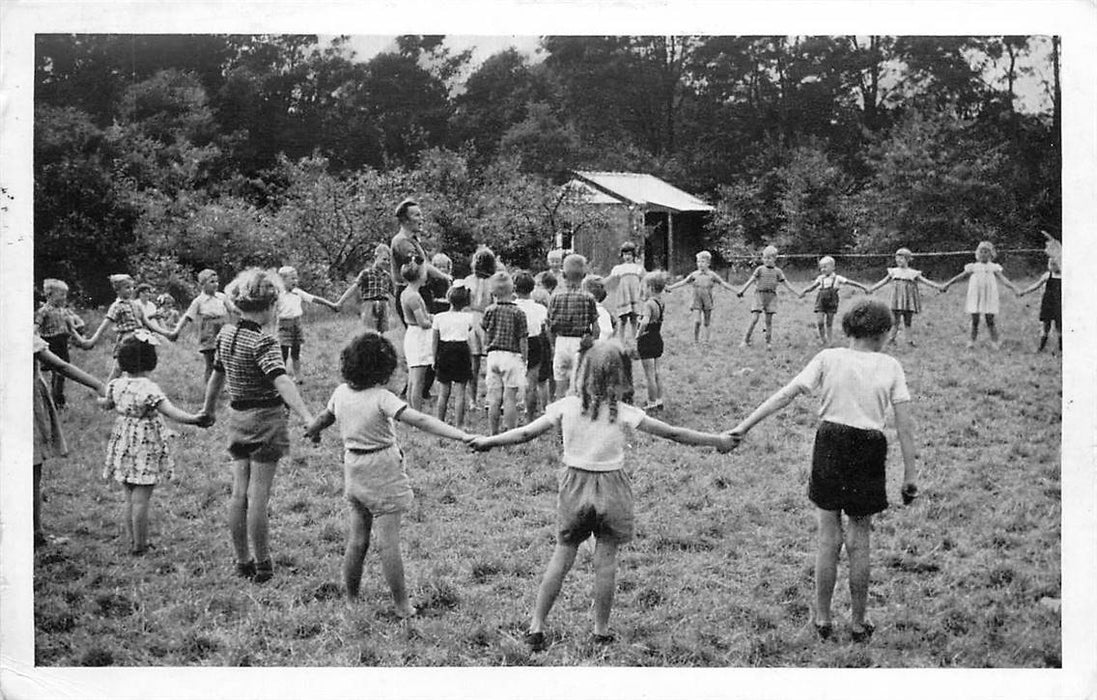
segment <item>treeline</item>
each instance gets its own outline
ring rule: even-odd
[[[357,61],[345,38],[322,45],[315,36],[111,35],[38,35],[36,47],[35,122],[35,273],[66,278],[97,302],[109,297],[104,274],[124,268],[185,295],[195,270],[211,266],[226,275],[243,264],[295,263],[307,284],[322,289],[356,270],[393,231],[392,208],[409,193],[422,199],[432,244],[461,256],[483,241],[519,265],[538,258],[556,233],[603,224],[557,189],[571,169],[650,171],[718,206],[707,227],[708,245],[727,256],[772,241],[786,251],[883,251],[902,245],[924,250],[968,246],[985,237],[1003,245],[1040,244],[1039,229],[1060,230],[1058,42],[1054,37],[883,37],[879,36],[739,37],[542,37],[540,61],[506,49],[473,68],[469,52],[452,53],[439,36],[399,36],[395,50]],[[1038,114],[1020,109],[1016,86],[1034,61],[1047,62],[1049,108]]]

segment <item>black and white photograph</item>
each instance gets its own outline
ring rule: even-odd
[[[0,694],[13,698],[369,697],[636,698],[688,697],[1097,697],[1097,506],[1093,290],[1084,271],[1097,215],[1097,11],[1092,4],[864,3],[644,3],[332,5],[296,3],[5,3],[0,63],[2,268],[0,378]]]

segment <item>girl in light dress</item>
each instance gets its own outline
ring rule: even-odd
[[[140,556],[148,550],[148,520],[150,500],[155,486],[165,480],[174,480],[174,464],[166,437],[167,430],[160,415],[184,424],[209,426],[213,422],[209,417],[186,412],[174,406],[157,384],[148,377],[157,366],[156,339],[146,331],[139,330],[122,342],[118,350],[117,360],[123,375],[107,383],[104,397],[99,400],[101,406],[115,411],[118,415],[108,442],[103,478],[112,479],[122,484],[126,492],[125,527],[128,537],[131,555]]]
[[[644,268],[636,259],[637,245],[629,240],[620,245],[621,263],[613,267],[604,281],[608,284],[615,280],[617,284],[615,295],[615,312],[619,320],[617,326],[619,338],[623,342],[631,343],[635,341],[642,302],[641,289],[641,282],[645,272]],[[626,326],[630,330],[630,334],[626,339]]]
[[[866,292],[871,293],[889,283],[893,285],[891,308],[893,323],[888,343],[894,343],[898,334],[901,321],[905,329],[907,341],[912,346],[916,345],[912,330],[913,315],[921,312],[921,304],[919,284],[924,284],[944,293],[948,286],[933,282],[924,277],[920,271],[909,267],[914,254],[908,248],[904,247],[897,250],[895,256],[896,266],[887,270],[887,276],[869,288]]]
[[[964,271],[955,276],[943,285],[946,291],[954,283],[967,277],[969,281],[965,305],[965,310],[971,317],[971,335],[966,347],[973,348],[978,337],[980,315],[984,317],[991,340],[991,347],[996,351],[1000,346],[996,318],[999,311],[999,303],[998,280],[1017,294],[1017,286],[1002,274],[1002,266],[994,262],[995,250],[992,243],[984,240],[979,243],[975,251],[976,262],[965,265]]]

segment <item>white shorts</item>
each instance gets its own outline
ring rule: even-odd
[[[526,389],[526,367],[520,353],[500,350],[493,350],[487,353],[486,364],[486,379],[485,386],[487,390],[503,387],[508,388]]]
[[[409,326],[406,330],[404,338],[404,350],[407,367],[429,366],[433,364],[433,336],[432,329],[424,328],[417,326]]]
[[[554,352],[552,364],[554,377],[557,382],[566,381],[570,383],[576,371],[581,338],[568,336],[557,336],[555,340]]]

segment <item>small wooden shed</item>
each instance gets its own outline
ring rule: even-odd
[[[703,247],[702,233],[706,217],[714,208],[700,199],[650,174],[622,172],[588,171],[574,171],[574,178],[563,186],[578,191],[585,206],[600,208],[609,226],[600,230],[580,230],[570,242],[558,241],[587,257],[592,267],[606,273],[618,261],[619,244],[627,240],[635,242],[642,253],[645,269],[662,269],[672,274],[682,274],[694,268],[694,257]]]

